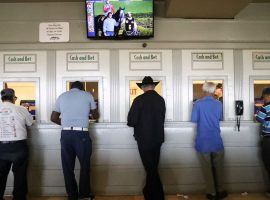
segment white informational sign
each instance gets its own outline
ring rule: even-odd
[[[69,23],[67,22],[49,22],[47,23],[40,23],[39,28],[39,41],[42,42],[68,42],[69,40]]]
[[[268,69],[269,71],[270,67],[270,52],[253,52],[253,69]]]
[[[36,70],[36,54],[4,54],[4,72],[35,72]]]
[[[162,68],[162,53],[160,52],[130,52],[130,70],[161,70]]]
[[[81,52],[79,53],[67,53],[67,71],[78,71],[99,70],[99,53],[97,52]]]
[[[223,53],[217,52],[209,53],[192,53],[192,69],[199,70],[205,69],[206,70],[212,70],[223,69]]]

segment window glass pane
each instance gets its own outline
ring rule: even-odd
[[[16,105],[20,105],[23,106],[30,112],[34,119],[35,119],[36,111],[35,103],[36,97],[36,86],[35,82],[4,82],[4,88],[10,88],[14,89],[17,99],[15,103]]]
[[[85,90],[86,91],[91,93],[93,97],[95,102],[96,102],[97,108],[99,111],[98,105],[99,107],[98,100],[99,95],[98,86],[98,82],[96,81],[90,82],[90,81],[88,82],[82,82],[84,86]],[[69,91],[73,82],[67,82],[67,91]],[[91,116],[90,114],[89,118],[91,122],[97,122],[97,120],[94,120]]]
[[[193,83],[193,102],[194,102],[199,99],[201,99],[204,95],[203,90],[202,92],[202,87],[205,81],[206,80],[194,80]],[[207,82],[214,82],[217,86],[215,92],[215,98],[222,102],[223,104],[223,80],[207,80]]]
[[[253,85],[254,83],[254,114],[257,113],[260,108],[263,104],[264,103],[262,97],[261,99],[262,92],[264,88],[270,87],[270,80],[254,80]]]
[[[130,102],[130,106],[131,106],[135,98],[140,95],[143,94],[143,90],[142,90],[138,87],[136,83],[140,83],[143,81],[139,81],[133,80],[129,82],[130,94],[130,99],[129,97]],[[162,96],[162,81],[158,81],[160,82],[156,85],[155,90],[158,94]]]

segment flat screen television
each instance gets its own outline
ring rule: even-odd
[[[154,0],[86,0],[86,8],[87,30],[87,37],[97,39],[130,39],[134,38],[138,39],[149,38],[154,36],[154,17],[153,12]]]

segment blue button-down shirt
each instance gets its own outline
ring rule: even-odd
[[[79,127],[88,128],[89,124],[89,120],[90,110],[92,110],[96,109],[96,104],[92,95],[88,92],[83,91],[76,88],[71,89],[71,90],[64,93],[60,95],[56,101],[54,111],[61,113],[61,123],[62,127]]]
[[[103,25],[103,31],[105,32],[110,31],[114,31],[115,26],[119,25],[118,24],[115,19],[111,18],[108,18],[104,20]]]
[[[221,137],[220,134],[220,126],[219,121],[222,120],[222,103],[211,96],[207,96],[195,102],[192,112],[191,122],[197,123],[197,133],[195,141],[195,147],[198,152],[205,153],[216,152],[224,150],[223,142]]]

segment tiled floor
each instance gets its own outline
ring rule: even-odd
[[[246,193],[242,194],[230,194],[226,200],[270,200],[270,198],[267,197],[263,194],[249,194]],[[95,200],[143,200],[143,197],[141,196],[96,196]],[[168,195],[166,198],[166,200],[204,200],[207,199],[203,196],[205,195],[186,195],[188,196],[180,195]],[[32,197],[28,199],[31,200],[66,200],[66,198],[62,197]],[[6,200],[11,200],[11,198],[10,197],[6,197]]]

